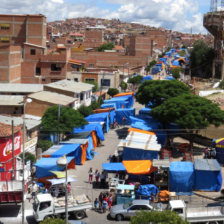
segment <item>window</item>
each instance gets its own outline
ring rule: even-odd
[[[44,76],[42,79],[42,82],[45,82],[46,80],[46,78]]]
[[[51,64],[51,71],[61,71],[61,66],[57,64]]]
[[[39,211],[41,211],[49,207],[50,207],[51,203],[50,201],[48,202],[41,202],[40,204]]]
[[[91,68],[94,68],[94,64],[89,64],[90,69]]]
[[[181,208],[175,208],[177,209],[173,209],[173,211],[179,214],[183,214],[183,209]]]
[[[1,42],[8,43],[10,41],[9,37],[2,37],[0,38]]]
[[[133,206],[128,210],[139,210],[139,206],[137,205],[135,205]]]
[[[84,98],[84,94],[82,92],[80,95],[80,100],[81,102]]]
[[[78,82],[78,78],[74,78],[74,81],[77,82]]]
[[[85,78],[85,82],[95,82],[96,81],[95,78]]]
[[[1,25],[1,30],[9,30],[10,28],[10,24],[1,24],[0,27]]]
[[[112,80],[108,79],[101,79],[101,86],[106,86],[110,87],[110,81]]]
[[[31,55],[36,55],[36,49],[31,49],[30,52]]]
[[[41,68],[40,67],[36,67],[36,75],[41,75]]]

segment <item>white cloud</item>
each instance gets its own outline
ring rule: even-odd
[[[102,9],[98,1],[90,1],[91,5],[88,1],[72,0],[20,0],[1,0],[0,13],[4,14],[8,13],[21,14],[43,14],[47,16],[48,21],[68,18],[88,16],[88,17],[113,18],[118,18],[123,21],[141,23],[153,26],[159,26],[180,31],[189,31],[192,27],[194,32],[204,32],[202,17],[203,17],[199,10],[198,0],[121,0],[103,0],[108,4],[117,4],[117,9],[112,10],[108,7]]]

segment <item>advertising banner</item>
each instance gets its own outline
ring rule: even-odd
[[[12,147],[12,138],[8,137],[10,138],[0,138],[0,163],[3,163],[8,161],[12,159],[13,158]],[[18,132],[18,133],[14,135],[14,155],[16,156],[21,153],[21,132]]]

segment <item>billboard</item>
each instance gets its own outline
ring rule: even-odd
[[[12,138],[10,137],[6,138],[0,138],[0,163],[3,163],[8,161],[12,159],[13,155],[12,150]],[[21,132],[19,132],[14,135],[14,152],[15,156],[16,156],[21,153]]]

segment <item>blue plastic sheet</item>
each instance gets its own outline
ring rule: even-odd
[[[153,80],[153,77],[149,75],[150,76],[144,76],[141,82],[142,83],[145,81],[149,80]]]
[[[108,171],[126,171],[125,167],[124,167],[123,163],[103,163],[102,166],[103,170]]]
[[[146,115],[146,117],[151,115],[149,114],[151,110],[151,108],[143,108],[139,110],[139,114],[140,116],[145,117]]]
[[[176,79],[170,76],[166,76],[165,79],[166,80],[173,80]]]
[[[58,158],[64,155],[66,155],[74,158],[75,160],[75,164],[80,165],[81,165],[82,149],[80,144],[66,144],[64,145],[59,149],[53,153],[52,152],[51,157],[57,157],[55,158],[59,157]]]
[[[116,103],[103,103],[105,104],[101,104],[100,108],[104,109],[107,108],[112,108],[112,107],[116,109],[117,107],[116,108]]]
[[[115,97],[117,98],[113,98],[109,100],[104,100],[104,104],[109,104],[114,103],[116,104],[116,108],[118,109],[123,108],[128,108],[129,104],[128,99],[120,99],[120,97]]]
[[[87,153],[86,157],[88,160],[92,160],[93,158],[92,153],[91,153],[93,149],[94,151],[93,141],[92,136],[90,136],[88,137],[89,143],[87,149]]]
[[[169,180],[170,190],[171,192],[175,192],[185,195],[183,194],[188,194],[192,192],[194,189],[194,184],[195,178],[194,171],[194,167],[192,162],[171,162],[170,165],[169,176]]]
[[[146,150],[132,148],[126,147],[124,147],[123,152],[123,160],[149,160],[158,159],[158,153],[160,152],[156,151]]]
[[[219,191],[221,189],[222,185],[222,179],[221,168],[217,160],[211,159],[196,159],[194,163],[195,171],[195,190],[215,191]]]
[[[36,167],[36,177],[39,178],[44,177],[53,176],[53,173],[49,172],[52,171],[63,171],[64,169],[63,167],[59,167],[57,164],[57,162],[58,158],[42,158],[33,165]],[[68,164],[75,158],[73,157],[67,157]]]
[[[92,123],[90,123],[86,125],[76,128],[75,127],[73,133],[77,133],[91,131],[95,131],[97,136],[98,136],[101,141],[104,141],[104,135],[102,127],[100,123],[96,122]]]
[[[149,185],[140,185],[137,191],[136,192],[136,199],[145,199],[150,200],[152,193],[154,197],[156,196],[159,191],[159,190],[156,186],[152,184],[147,184]]]
[[[103,112],[105,113],[100,113],[92,114],[86,117],[85,119],[89,122],[105,122],[105,130],[108,134],[110,127],[109,112]]]
[[[125,118],[125,124],[128,125],[126,124],[131,124],[131,121],[130,116],[134,116],[135,114],[135,108],[126,108],[122,109],[117,109],[116,112],[116,116],[115,114],[116,120],[119,123],[117,124],[122,124],[123,122],[123,118]]]
[[[178,60],[174,60],[172,63],[173,66],[181,66]]]

